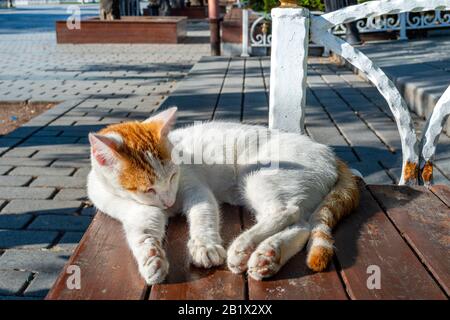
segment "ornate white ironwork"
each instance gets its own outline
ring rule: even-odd
[[[253,22],[250,28],[250,43],[252,47],[270,47],[272,40],[272,36],[269,32],[269,25],[271,24],[271,20],[270,15],[264,13]]]
[[[274,31],[274,45],[271,58],[272,74],[279,74],[284,71],[284,76],[278,79],[289,79],[298,74],[302,74],[300,85],[288,87],[294,92],[287,95],[301,96],[305,89],[306,69],[301,63],[293,64],[291,68],[285,68],[283,61],[293,57],[290,51],[290,40],[299,32],[306,34],[310,28],[312,40],[335,52],[364,73],[367,77],[377,88],[386,100],[396,121],[402,145],[403,165],[400,184],[418,184],[419,170],[424,183],[428,184],[432,182],[432,165],[431,161],[444,120],[450,112],[450,89],[447,90],[439,101],[424,130],[423,137],[419,143],[407,105],[399,92],[393,83],[380,68],[373,63],[367,56],[340,38],[328,32],[335,26],[367,18],[373,25],[380,25],[380,20],[369,20],[374,17],[386,15],[436,10],[450,10],[450,0],[380,0],[353,6],[319,16],[310,15],[309,11],[302,8],[285,9],[284,13],[278,12],[283,9],[273,9],[274,27],[283,20],[291,23],[292,28],[285,26],[282,33]],[[273,127],[275,123],[279,129],[286,125],[290,130],[288,118],[300,119],[300,132],[303,128],[304,103],[293,109],[289,103],[285,106],[282,102],[288,99],[279,93],[283,91],[278,88],[276,79],[271,77],[271,97],[269,104],[271,119],[269,126]],[[398,20],[386,18],[385,24],[393,26],[407,23],[405,16],[401,16]],[[423,23],[438,23],[439,18],[432,18],[417,18],[412,22],[419,26]],[[306,56],[308,49],[308,42],[295,44],[299,52],[298,57]],[[419,165],[419,154],[422,158],[420,167]],[[302,19],[307,14],[311,19]],[[287,41],[279,41],[278,36]],[[304,27],[297,27],[299,24]]]
[[[242,29],[243,31],[243,42],[246,38],[248,42],[247,47],[244,43],[242,49],[242,56],[248,56],[249,47],[263,47],[267,48],[271,47],[272,41],[271,28],[271,24],[272,20],[271,15],[263,12],[257,12],[250,9],[243,9]],[[251,24],[250,30],[249,29],[249,16],[255,15],[259,17]],[[246,30],[249,30],[248,34]]]
[[[446,11],[437,10],[433,11],[416,13],[412,12],[403,12],[398,14],[394,14],[368,17],[356,22],[357,29],[361,33],[383,32],[390,31],[400,31],[401,34],[406,34],[407,30],[425,29],[450,27],[450,12]],[[339,24],[332,28],[333,34],[340,35],[346,33],[346,26],[343,24]]]

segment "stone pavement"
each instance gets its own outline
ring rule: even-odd
[[[404,97],[408,105],[418,116],[428,118],[437,102],[440,97],[450,84],[450,37],[446,36],[440,36],[422,40],[402,41],[388,41],[369,43],[359,48],[383,69],[386,73],[394,82]],[[448,119],[445,129],[450,136],[450,119]]]
[[[61,103],[10,134],[0,138],[0,299],[38,299],[44,297],[90,222],[94,211],[85,196],[85,178],[89,168],[89,148],[86,134],[109,124],[135,119],[143,119],[162,104],[176,86],[187,91],[178,91],[193,109],[192,118],[196,119],[197,111],[204,103],[212,104],[217,119],[225,118],[230,112],[244,110],[243,120],[251,122],[267,116],[267,98],[269,79],[269,59],[255,59],[246,60],[221,58],[220,69],[195,67],[197,77],[188,83],[180,81],[201,56],[209,54],[209,46],[196,40],[205,36],[206,24],[191,24],[189,34],[197,38],[193,42],[177,45],[106,45],[56,46],[54,33],[45,31],[31,33],[10,31],[0,36],[0,101],[52,101]],[[331,145],[341,157],[363,173],[368,182],[392,183],[398,179],[400,154],[398,134],[385,102],[373,87],[347,69],[338,67],[323,59],[310,59],[309,67],[306,127],[309,134],[319,141]],[[438,152],[437,181],[447,183],[450,176],[450,138],[442,137]],[[2,22],[0,18],[0,30],[7,28]],[[423,125],[423,121],[416,117],[417,125]],[[167,106],[174,100],[170,98],[164,102]]]
[[[168,45],[56,45],[55,33],[47,29],[57,18],[64,17],[64,6],[59,6],[54,9],[47,7],[28,7],[17,10],[0,10],[0,101],[21,102],[53,101],[61,103],[8,135],[0,137],[0,299],[33,298],[43,298],[89,224],[94,211],[86,200],[85,179],[89,169],[89,148],[86,137],[89,132],[119,121],[145,118],[159,105],[201,56],[209,54],[207,23],[190,23],[188,27],[188,40],[186,44]],[[37,28],[33,21],[29,31],[25,32],[30,15],[38,14],[41,10],[42,28]]]

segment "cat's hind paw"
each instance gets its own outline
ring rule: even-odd
[[[169,268],[169,264],[166,257],[164,251],[159,248],[155,247],[151,247],[148,251],[145,258],[139,266],[140,272],[143,277],[148,285],[160,283],[164,280],[168,273]]]
[[[237,274],[245,272],[247,269],[247,263],[251,255],[255,248],[254,244],[248,241],[244,241],[244,239],[238,238],[231,244],[228,250],[227,255],[227,264],[230,271]]]
[[[210,268],[214,266],[218,266],[223,264],[225,260],[226,256],[226,252],[222,245],[213,243],[207,244],[203,241],[196,239],[190,239],[188,243],[188,248],[190,255],[192,264],[198,267],[205,268]]]
[[[248,275],[252,278],[256,280],[261,280],[264,278],[270,277],[277,273],[281,267],[281,251],[279,246],[269,243],[262,243],[251,256],[248,262]]]

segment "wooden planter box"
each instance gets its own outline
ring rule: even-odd
[[[203,19],[208,17],[208,7],[206,6],[202,7],[198,6],[199,7],[192,7],[176,8],[172,8],[170,12],[171,16],[187,16],[189,20],[190,19]]]
[[[171,8],[170,13],[171,16],[184,16],[188,18],[189,19],[204,19],[208,17],[208,8],[209,7],[206,6],[202,7],[195,7],[175,8]],[[145,16],[149,16],[150,14],[149,9],[145,8],[143,10],[143,15]]]
[[[75,29],[71,30],[67,28],[66,21],[56,21],[56,27],[57,43],[85,44],[90,43],[180,43],[186,36],[186,17],[139,17],[123,16],[120,20],[108,21],[102,21],[96,18],[81,21],[81,29]]]

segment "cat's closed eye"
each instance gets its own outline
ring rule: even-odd
[[[149,188],[143,193],[154,194],[156,193],[155,189],[151,188]]]
[[[171,177],[169,181],[171,182],[169,183],[173,182],[174,178],[176,177],[177,173],[174,173]]]

